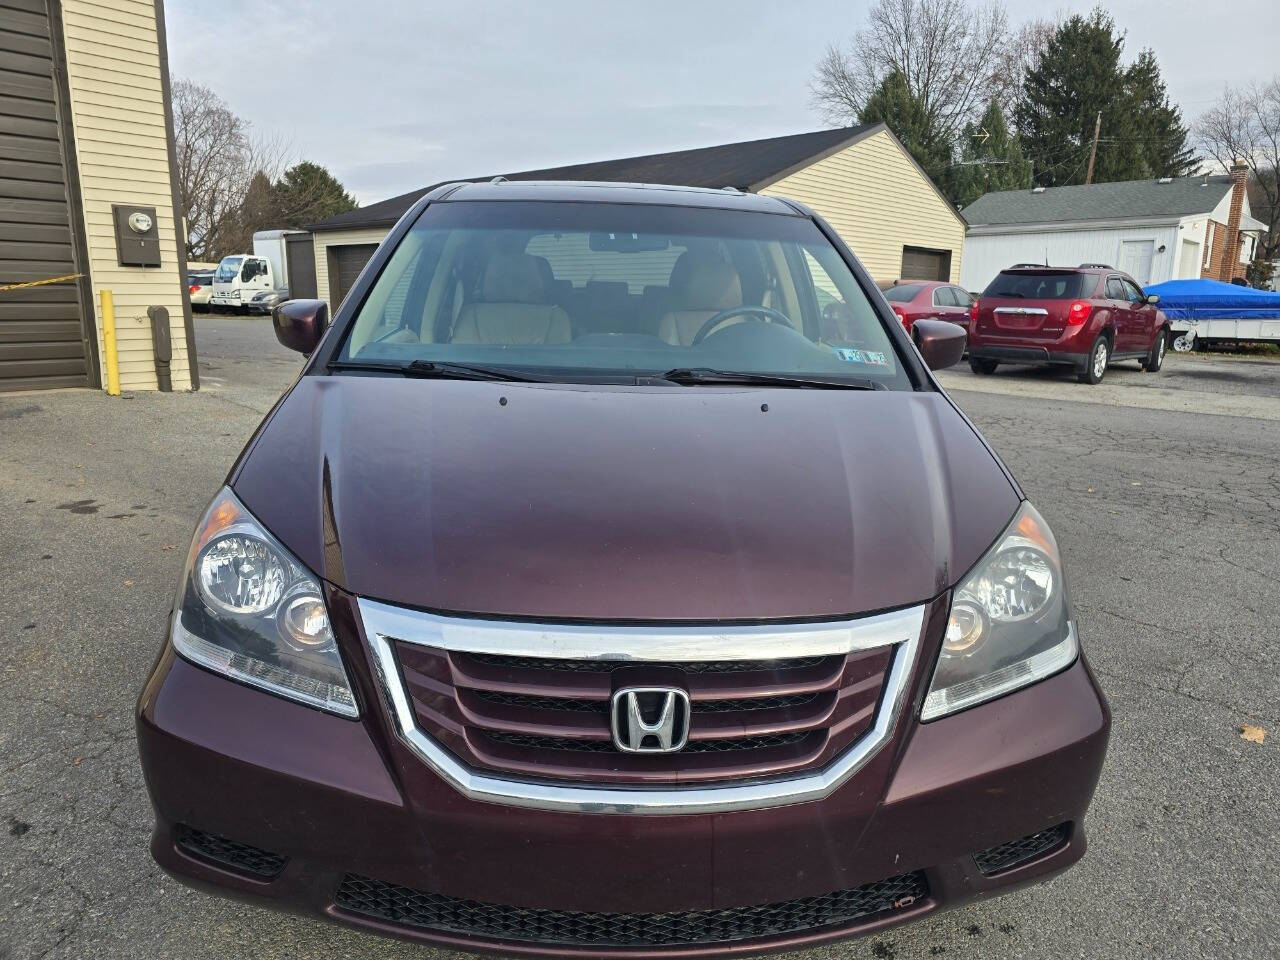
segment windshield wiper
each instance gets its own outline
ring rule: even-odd
[[[675,368],[659,375],[655,379],[688,386],[707,385],[738,385],[825,389],[881,390],[886,388],[883,384],[868,378],[825,378],[821,376],[755,373],[704,368]]]
[[[330,370],[348,370],[393,373],[413,378],[434,379],[449,379],[508,382],[547,382],[541,378],[517,372],[506,368],[417,359],[406,364],[384,363],[369,361],[336,361],[328,365]]]

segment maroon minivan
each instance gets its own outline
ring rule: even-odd
[[[909,338],[859,262],[826,223],[798,203],[736,192],[616,184],[453,184],[428,193],[398,222],[329,322],[322,301],[291,301],[274,312],[281,342],[310,355],[300,377],[260,426],[196,528],[158,662],[139,699],[137,738],[156,818],[152,856],[181,882],[241,899],[449,948],[549,957],[725,956],[800,948],[882,928],[1043,879],[1073,865],[1085,851],[1084,821],[1107,746],[1111,715],[1081,651],[1060,552],[1048,525],[928,370],[960,360],[964,332],[940,320],[917,320]]]

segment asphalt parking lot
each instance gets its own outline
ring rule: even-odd
[[[1280,927],[1280,503],[1280,362],[1172,354],[1158,376],[1121,364],[1095,389],[1064,376],[1015,369],[980,378],[959,367],[942,379],[1008,463],[1055,530],[1068,562],[1082,639],[1115,711],[1111,750],[1089,821],[1090,851],[1077,868],[1045,885],[800,957],[1275,957]],[[117,400],[83,390],[0,396],[0,780],[0,958],[245,960],[267,958],[441,958],[452,956],[192,892],[161,874],[146,854],[151,821],[133,736],[133,701],[160,646],[163,620],[193,525],[253,428],[297,370],[299,359],[275,345],[266,319],[197,317],[203,388],[198,394],[143,394]],[[1241,739],[1244,722],[1269,731],[1262,745]]]

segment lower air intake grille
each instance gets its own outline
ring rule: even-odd
[[[212,862],[220,866],[261,878],[273,878],[281,872],[286,862],[285,857],[248,844],[242,843],[214,834],[208,833],[183,825],[178,825],[174,832],[175,842],[182,851],[197,858]]]
[[[983,874],[993,874],[1031,860],[1060,846],[1066,841],[1069,834],[1069,824],[1062,824],[1047,830],[1015,840],[1009,841],[983,851],[975,855],[975,861]]]
[[[753,907],[657,914],[593,913],[509,907],[453,898],[352,875],[345,876],[335,899],[336,906],[350,912],[410,926],[512,941],[546,944],[614,946],[672,946],[715,943],[771,937],[849,923],[913,905],[929,894],[923,874],[916,872],[830,894]]]

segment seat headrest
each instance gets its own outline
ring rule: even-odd
[[[679,308],[683,310],[705,310],[718,311],[743,305],[740,278],[737,269],[730,264],[721,262],[705,262],[694,265],[683,278],[677,296]]]
[[[512,303],[543,304],[547,302],[545,259],[525,253],[494,253],[485,266],[481,287],[481,301],[493,303]]]

